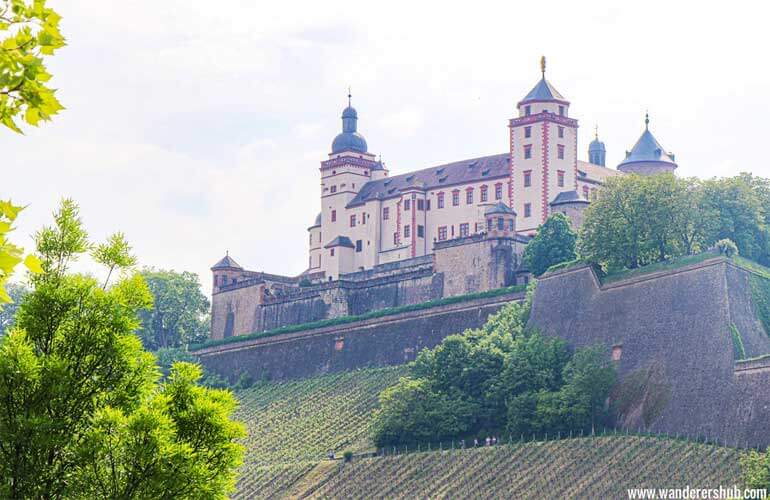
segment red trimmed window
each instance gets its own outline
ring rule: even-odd
[[[447,227],[445,226],[440,226],[438,229],[438,239],[439,241],[443,241],[447,239]]]
[[[411,234],[411,230],[410,225],[405,225],[404,228],[404,237],[406,238],[410,238]]]
[[[444,194],[443,192],[439,192],[438,194],[437,192],[437,208],[440,209],[444,208]]]
[[[532,213],[531,207],[531,203],[525,203],[524,208],[524,217],[526,218],[531,217]]]
[[[459,206],[460,201],[459,190],[453,190],[452,195],[452,205],[455,206]]]
[[[561,170],[557,171],[557,182],[559,187],[564,187],[565,183],[565,172]]]
[[[411,207],[411,201],[410,199],[406,199],[404,203],[404,210],[406,211],[410,211]]]
[[[558,134],[558,138],[564,138],[564,127],[562,126],[558,126],[557,130]]]
[[[524,187],[530,187],[531,185],[531,171],[524,171],[523,174],[523,183]]]
[[[331,222],[336,222],[336,210],[332,210],[331,213]]]
[[[469,224],[467,223],[461,223],[459,226],[459,236],[461,237],[465,237],[469,235]]]
[[[398,240],[398,232],[394,232],[393,235],[393,243],[394,245],[398,245],[399,241]]]
[[[565,155],[565,146],[563,145],[557,145],[557,153],[558,159],[564,159]]]
[[[466,191],[466,203],[469,204],[473,204],[474,200],[474,192],[473,188],[468,188]]]
[[[483,202],[487,202],[488,200],[488,186],[484,185],[480,188],[481,195],[480,193],[480,201]]]
[[[532,145],[525,145],[524,148],[524,159],[528,159],[532,158]]]
[[[498,200],[502,199],[503,189],[502,183],[499,183],[495,185],[495,200]]]
[[[424,211],[425,209],[425,204],[423,199],[418,199],[417,202],[417,210],[420,211]]]
[[[356,225],[356,216],[357,215],[353,214],[350,217],[350,227],[355,227]]]
[[[389,207],[384,207],[383,210],[383,220],[389,220]]]

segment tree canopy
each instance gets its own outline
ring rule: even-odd
[[[36,244],[44,272],[31,278],[33,289],[24,299],[17,314],[15,327],[0,341],[0,399],[7,411],[0,412],[0,498],[223,498],[234,485],[234,471],[242,456],[242,447],[235,441],[244,434],[241,425],[229,420],[237,402],[230,392],[197,386],[201,373],[197,364],[175,363],[167,380],[162,383],[153,355],[143,350],[139,339],[134,333],[139,326],[138,311],[152,306],[152,295],[141,276],[122,266],[129,249],[121,238],[111,237],[100,258],[104,265],[123,271],[116,282],[99,283],[90,276],[70,274],[67,265],[92,248],[82,227],[76,204],[66,200],[55,216],[55,224],[36,233]]]
[[[0,123],[17,132],[22,133],[19,123],[20,119],[32,126],[36,126],[42,121],[46,121],[63,109],[55,95],[55,90],[47,85],[51,77],[44,64],[44,58],[53,55],[57,50],[65,45],[65,41],[59,29],[60,16],[52,9],[46,7],[46,0],[0,0],[0,72]]]
[[[154,309],[139,312],[142,323],[140,335],[146,348],[153,350],[180,347],[187,344],[201,342],[207,338],[209,327],[208,318],[209,302],[207,297],[202,293],[198,276],[194,273],[186,272],[179,273],[172,271],[146,269],[141,273],[148,285],[154,299]]]
[[[714,246],[718,240],[729,239],[736,243],[740,254],[764,264],[770,263],[770,188],[767,180],[744,174],[731,178],[702,181],[694,178],[679,178],[670,173],[651,176],[624,175],[608,179],[598,197],[587,209],[578,242],[578,253],[582,259],[600,264],[607,270],[638,267],[680,256],[698,253]]]
[[[529,312],[529,304],[511,303],[492,316],[482,328],[450,336],[435,348],[422,350],[411,367],[409,375],[380,395],[380,408],[374,419],[374,439],[379,446],[418,441],[435,441],[503,432],[515,434],[548,433],[587,430],[607,418],[604,403],[615,380],[615,370],[606,352],[598,347],[579,350],[573,353],[562,339],[544,336],[525,327]]]
[[[540,276],[552,266],[557,264],[574,260],[576,256],[576,247],[577,235],[572,229],[568,218],[563,213],[555,213],[548,218],[545,223],[538,228],[536,235],[527,245],[523,257],[524,262],[535,276]]]

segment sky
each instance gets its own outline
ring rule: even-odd
[[[770,66],[766,62],[768,8],[759,2],[457,2],[295,2],[167,0],[47,0],[63,16],[62,29],[69,44],[48,61],[55,89],[66,110],[53,121],[20,136],[0,129],[1,170],[9,183],[0,187],[0,196],[28,206],[18,220],[16,242],[32,249],[31,234],[48,223],[61,197],[70,197],[80,204],[82,218],[94,242],[123,230],[143,266],[197,272],[206,292],[212,283],[209,268],[227,252],[246,269],[291,275],[302,273],[307,263],[307,230],[320,210],[320,162],[327,158],[351,86],[360,131],[394,175],[447,162],[507,151],[507,120],[515,115],[515,105],[540,79],[539,56],[547,56],[547,79],[571,102],[570,115],[579,120],[579,156],[585,161],[595,125],[607,147],[607,165],[614,167],[643,131],[645,111],[650,110],[650,129],[665,148],[676,154],[679,175],[709,178],[747,171],[770,178],[766,151],[770,105]],[[88,261],[78,264],[82,270],[97,272]]]

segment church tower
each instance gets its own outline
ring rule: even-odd
[[[517,215],[518,231],[532,233],[548,218],[551,203],[560,193],[577,190],[577,120],[569,117],[569,102],[545,79],[545,57],[541,57],[541,79],[535,86],[517,105],[518,117],[509,120],[510,138],[510,173],[509,204]]]
[[[606,159],[606,150],[605,146],[603,142],[599,140],[598,135],[598,126],[595,130],[595,137],[593,141],[589,144],[588,155],[590,163],[604,167]]]
[[[649,114],[645,115],[645,130],[634,146],[631,151],[627,151],[624,160],[617,166],[617,170],[626,173],[632,173],[640,175],[654,175],[660,173],[669,172],[673,173],[677,166],[675,162],[675,157],[673,153],[666,152],[649,130]]]

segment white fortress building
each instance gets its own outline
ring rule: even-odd
[[[334,280],[345,274],[372,268],[377,265],[432,254],[434,243],[489,231],[485,213],[502,208],[512,210],[515,224],[510,231],[529,236],[555,211],[566,213],[577,228],[581,223],[583,209],[608,177],[628,171],[644,175],[675,170],[674,156],[665,152],[647,129],[617,170],[605,167],[605,146],[597,137],[590,143],[588,161],[578,159],[578,120],[569,115],[570,104],[545,77],[545,58],[541,62],[542,77],[533,88],[516,106],[516,116],[509,119],[509,149],[501,154],[463,160],[391,177],[388,171],[368,149],[366,140],[358,131],[358,112],[348,103],[342,114],[342,132],[334,138],[328,160],[321,162],[321,210],[309,231],[308,275],[323,274],[326,280]]]
[[[299,276],[291,277],[246,270],[228,255],[213,266],[212,338],[224,338],[320,320],[525,284],[530,274],[520,259],[527,242],[549,215],[558,211],[567,215],[576,229],[581,225],[585,209],[608,177],[628,173],[647,175],[676,170],[675,155],[665,152],[649,130],[646,118],[644,132],[616,169],[605,167],[605,146],[596,136],[588,147],[588,162],[578,159],[578,120],[570,116],[570,104],[545,77],[545,59],[541,60],[541,78],[516,106],[515,116],[508,121],[509,140],[504,153],[463,160],[391,177],[358,130],[358,113],[349,103],[342,113],[342,132],[334,138],[329,156],[320,166],[320,211],[308,232],[308,268]]]

